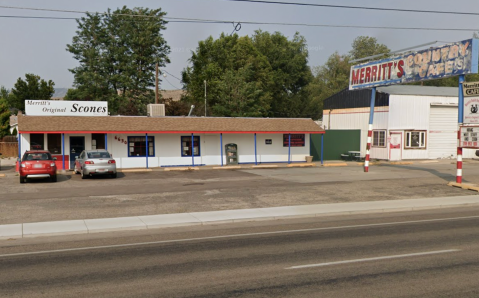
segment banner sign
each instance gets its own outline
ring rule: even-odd
[[[463,123],[468,124],[479,124],[479,82],[463,82],[464,106],[464,116]]]
[[[460,129],[460,142],[459,146],[463,148],[478,148],[479,144],[478,141],[479,131],[479,127],[477,126],[461,126]]]
[[[470,39],[438,47],[401,55],[381,60],[352,66],[350,74],[349,90],[354,90],[372,87],[414,82],[428,80],[473,73],[478,73],[479,39]]]
[[[304,147],[305,145],[305,134],[290,134],[292,135],[287,134],[283,134],[283,147],[290,147],[288,146],[295,147]]]
[[[103,101],[75,101],[53,100],[31,100],[27,99],[25,102],[25,112],[27,116],[108,116],[108,103]]]

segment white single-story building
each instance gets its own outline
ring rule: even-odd
[[[306,157],[310,155],[310,135],[325,133],[312,119],[247,118],[181,117],[143,117],[121,116],[37,116],[19,115],[18,120],[19,142],[19,156],[29,149],[48,149],[57,160],[58,168],[71,169],[76,156],[86,149],[108,149],[115,159],[119,168],[141,168],[179,166],[218,165],[253,163],[304,162]]]
[[[394,85],[396,86],[377,87],[373,124],[373,131],[370,158],[386,160],[430,159],[456,158],[457,154],[458,112],[458,88],[408,85]],[[365,156],[370,112],[371,89],[353,90],[346,89],[324,100],[323,123],[325,129],[347,130],[352,129],[361,129],[361,156]],[[463,158],[471,158],[475,156],[475,149],[463,149]]]

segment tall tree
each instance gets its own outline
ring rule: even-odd
[[[337,52],[332,54],[324,65],[314,68],[314,78],[308,87],[311,102],[312,102],[322,110],[318,113],[322,113],[323,101],[330,96],[348,87],[349,83],[350,70],[351,66],[350,60],[363,58],[378,54],[387,54],[391,51],[383,44],[378,43],[376,38],[365,36],[358,36],[352,43],[352,48],[347,55],[341,55]]]
[[[168,56],[170,49],[163,37],[163,32],[166,28],[167,21],[163,20],[166,14],[160,9],[135,8],[131,9],[125,7],[113,11],[109,10],[104,14],[89,14],[78,21],[78,29],[71,44],[67,45],[67,49],[81,65],[70,70],[74,75],[74,82],[77,90],[71,92],[67,98],[94,100],[108,100],[110,109],[114,112],[123,110],[129,112],[133,106],[135,111],[141,114],[146,113],[145,104],[153,101],[154,97],[151,88],[155,83],[155,68],[156,64],[163,68],[169,61]]]
[[[211,37],[199,43],[198,47],[190,59],[192,65],[183,71],[183,81],[187,94],[186,99],[194,103],[199,109],[204,108],[203,99],[204,99],[205,79],[207,86],[207,105],[212,116],[291,117],[318,117],[307,108],[309,101],[307,86],[312,78],[311,71],[307,64],[308,58],[306,43],[303,37],[297,34],[290,40],[279,32],[272,33],[258,31],[251,37],[246,36],[240,37],[236,34],[231,36],[223,34],[216,40]]]
[[[185,100],[196,105],[196,114],[201,115],[204,108],[205,81],[206,80],[208,116],[265,116],[269,113],[272,97],[270,90],[272,84],[271,67],[265,57],[259,53],[248,36],[240,37],[236,34],[231,36],[223,34],[216,41],[211,37],[199,42],[198,47],[190,59],[192,66],[186,68],[182,73],[182,80],[187,91]]]
[[[9,135],[10,133],[10,125],[9,123],[10,113],[7,102],[5,99],[1,98],[0,101],[0,139],[4,137],[5,135]]]
[[[308,52],[305,38],[298,33],[290,40],[279,32],[271,33],[258,30],[252,37],[254,45],[259,52],[267,58],[272,69],[273,83],[271,91],[273,98],[271,110],[273,117],[318,117],[308,106],[309,98],[306,88],[313,78],[311,70],[308,64]]]
[[[25,76],[26,80],[25,81],[19,78],[12,89],[9,95],[9,103],[10,107],[23,111],[25,110],[25,100],[29,99],[36,100],[50,100],[54,92],[54,83],[52,80],[46,81],[40,78],[40,76],[32,74],[26,74]]]
[[[352,44],[352,48],[349,53],[350,58],[351,60],[363,58],[375,55],[382,54],[386,54],[390,53],[390,49],[386,45],[378,43],[377,39],[373,37],[363,36],[359,36],[354,40]]]

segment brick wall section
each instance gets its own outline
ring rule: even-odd
[[[0,142],[0,153],[2,153],[1,157],[14,157],[18,156],[18,143],[16,142]]]

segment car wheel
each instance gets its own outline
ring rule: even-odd
[[[57,182],[57,175],[54,175],[50,177],[51,182]]]
[[[117,178],[117,173],[113,173],[115,174],[111,174],[112,179],[113,178]]]
[[[22,184],[26,182],[26,178],[24,176],[20,176],[20,183],[22,183]]]
[[[83,170],[80,172],[81,176],[82,179],[86,179],[88,176],[84,174]]]

